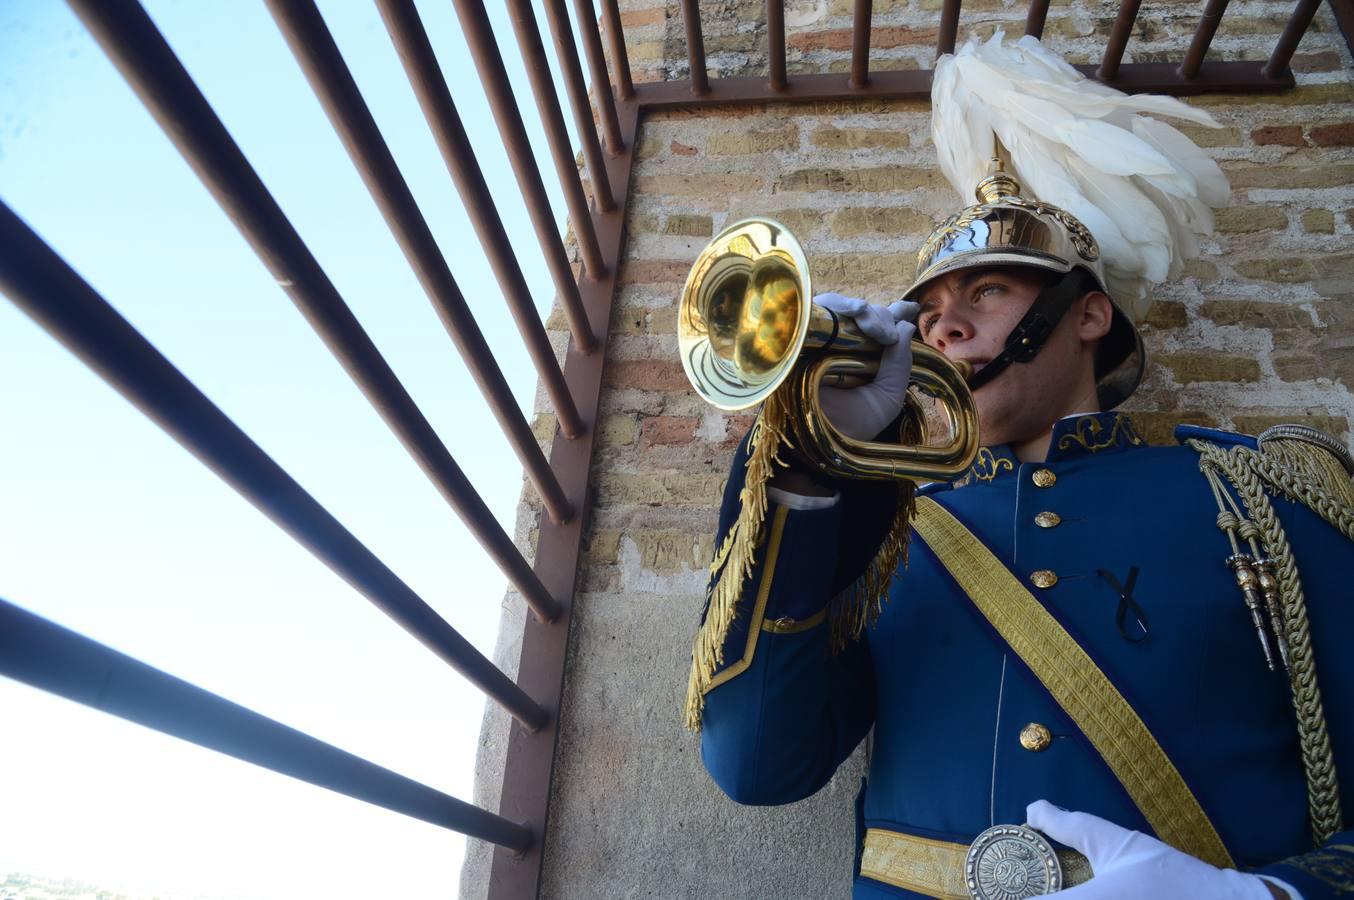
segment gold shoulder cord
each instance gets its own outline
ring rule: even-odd
[[[1348,538],[1354,541],[1354,490],[1348,474],[1330,447],[1296,435],[1281,434],[1263,442],[1260,452],[1240,445],[1227,450],[1204,440],[1189,440],[1186,444],[1200,454],[1199,467],[1212,486],[1220,508],[1218,524],[1236,545],[1236,535],[1260,545],[1277,587],[1279,609],[1271,616],[1288,669],[1308,790],[1310,824],[1316,845],[1321,845],[1343,827],[1337,776],[1315,666],[1305,596],[1290,543],[1265,490],[1274,490],[1310,508]],[[1221,478],[1229,482],[1239,495],[1251,521],[1245,521],[1219,482]]]
[[[717,550],[710,567],[713,580],[707,594],[706,616],[696,635],[683,715],[688,730],[700,731],[705,694],[715,686],[715,672],[724,663],[724,646],[738,611],[738,604],[754,569],[757,549],[762,542],[767,506],[766,487],[774,465],[786,466],[777,454],[782,445],[791,446],[783,388],[767,397],[753,426],[738,517]],[[908,529],[913,507],[913,486],[903,482],[899,487],[899,503],[887,536],[866,571],[828,604],[833,653],[839,651],[877,619],[899,564],[905,562]]]

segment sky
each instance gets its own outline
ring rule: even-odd
[[[0,295],[0,597],[220,695],[467,801],[484,698],[235,493]],[[299,314],[71,11],[53,0],[5,0],[0,5],[0,197],[297,480],[482,652],[491,655],[506,582]],[[245,764],[0,677],[0,870],[77,878],[126,891],[201,898],[455,896],[464,842],[451,832]],[[521,484],[521,470],[261,0],[143,0],[146,9],[348,303],[509,534]],[[529,413],[536,377],[378,13],[370,0],[329,0],[318,4],[524,410]],[[552,301],[550,282],[450,2],[418,4],[510,236],[521,235],[528,283],[542,313]],[[494,26],[559,224],[565,209],[503,4],[488,0]]]

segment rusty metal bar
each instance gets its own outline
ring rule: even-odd
[[[1277,42],[1275,48],[1263,70],[1263,74],[1269,78],[1277,78],[1288,72],[1291,59],[1301,39],[1307,30],[1320,4],[1320,0],[1298,0],[1293,13]]]
[[[577,242],[587,276],[594,280],[603,276],[606,271],[592,221],[588,214],[588,205],[549,68],[548,62],[530,3],[523,0],[510,0],[509,10],[517,40],[533,91],[569,213],[569,221]],[[490,26],[481,0],[462,0],[457,6],[477,6],[471,18],[482,17],[482,28],[489,32]],[[576,56],[572,57],[578,80],[581,85],[581,73]],[[595,129],[591,138],[596,147]],[[600,148],[595,155],[600,159]]]
[[[1095,77],[1102,82],[1109,83],[1117,78],[1122,59],[1136,19],[1141,0],[1122,0],[1119,11],[1099,67],[1096,72]]]
[[[1329,0],[1329,5],[1341,33],[1351,54],[1354,54],[1354,0]]]
[[[707,94],[710,90],[703,40],[702,28],[698,0],[681,0],[681,5],[688,49],[690,88],[691,92],[698,96]]]
[[[546,241],[545,231],[555,235],[548,202],[492,30],[482,0],[454,0],[454,4],[502,138],[542,243]],[[547,67],[541,88],[536,87],[543,78],[523,52],[569,211],[570,221],[588,274],[593,280],[604,276],[605,270],[568,140]],[[539,50],[536,62],[544,64],[544,51],[537,36],[535,43]],[[577,295],[579,286],[574,282],[570,292]],[[592,334],[591,346],[595,346],[596,335]],[[584,315],[580,305],[578,315]]]
[[[483,501],[313,256],[146,13],[134,0],[73,0],[72,6],[271,273],[488,554],[539,615],[548,619],[558,614],[559,607]]]
[[[584,353],[593,353],[598,345],[597,335],[589,320],[562,240],[553,220],[550,204],[538,169],[500,56],[481,4],[467,0],[456,0],[456,9],[502,139],[535,231],[541,251],[549,269],[576,346]]]
[[[872,0],[855,0],[853,12],[852,48],[850,85],[854,88],[861,88],[869,83],[869,62],[872,9]]]
[[[740,76],[712,80],[710,93],[702,97],[692,96],[685,80],[636,84],[637,99],[643,111],[716,107],[767,101],[806,102],[842,101],[860,98],[925,100],[930,97],[932,72],[926,70],[872,71],[867,87],[854,90],[839,73],[799,75],[791,79],[785,91],[771,94],[763,76]],[[1179,77],[1177,63],[1132,63],[1122,65],[1113,86],[1128,93],[1161,93],[1177,96],[1187,96],[1217,93],[1276,93],[1293,86],[1292,73],[1278,80],[1262,77],[1263,62],[1211,62],[1196,79],[1185,81]],[[1088,77],[1095,77],[1097,65],[1076,65],[1076,69]]]
[[[585,163],[593,189],[593,196],[598,209],[606,212],[616,208],[603,160],[602,151],[587,90],[563,0],[545,0],[544,6],[553,41],[573,113]],[[529,0],[512,0],[512,14],[519,41],[525,55],[527,46],[540,46],[540,35],[535,23]],[[568,158],[568,166],[573,178],[577,178],[577,168],[566,135],[564,143]],[[550,97],[558,106],[552,82],[547,77],[546,88]],[[547,75],[549,71],[542,47],[540,59]],[[610,88],[604,81],[608,99]],[[537,85],[533,77],[533,89]]]
[[[1049,7],[1049,0],[1032,0],[1027,15],[1026,28],[1025,33],[1036,38],[1041,38],[1045,24]]]
[[[624,38],[624,33],[617,0],[602,0],[603,12],[605,19],[605,28],[616,73],[616,85],[620,100],[628,100],[634,98],[634,85]]]
[[[766,6],[767,14],[768,53],[770,79],[769,86],[772,91],[783,91],[787,85],[784,10],[784,0],[767,0]]]
[[[620,151],[621,136],[614,95],[603,49],[598,23],[590,0],[575,0],[575,11],[591,75],[593,90],[608,152],[614,154]],[[553,3],[547,3],[548,16]],[[563,20],[567,27],[567,18]]]
[[[575,576],[579,565],[585,523],[578,519],[561,525],[542,522],[534,566],[546,585],[560,594],[566,608],[559,621],[548,627],[529,618],[523,633],[518,683],[550,709],[557,709],[561,699]],[[548,816],[558,721],[556,717],[534,734],[514,725],[509,732],[499,815],[529,824],[538,836],[542,835]],[[640,111],[637,102],[626,102],[618,110],[626,150],[607,160],[611,183],[616,186],[618,211],[595,215],[598,232],[607,261],[618,262],[622,249],[633,149]],[[539,896],[542,841],[522,855],[500,849],[494,852],[488,900],[515,900]],[[555,441],[550,462],[572,498],[585,499],[596,428],[592,428],[578,441]],[[571,348],[565,362],[565,373],[586,422],[594,421],[598,413],[605,353],[584,355]],[[594,321],[609,322],[618,265],[613,265],[606,279],[581,285],[587,308]],[[689,97],[685,82],[675,84]]]
[[[532,830],[363,759],[164,672],[0,599],[0,675],[252,764],[398,813],[521,852],[532,846]]]
[[[425,31],[412,0],[377,0],[377,5],[439,147],[534,364],[554,408],[562,435],[572,440],[584,430],[575,403],[565,383],[563,374],[535,307],[512,244],[503,225]]]
[[[29,228],[19,217],[0,201],[0,291],[16,305],[244,497],[361,594],[530,729],[542,729],[551,716],[459,634],[237,426]],[[114,0],[87,0],[112,17]]]
[[[381,212],[485,398],[498,423],[552,519],[564,521],[576,513],[566,498],[469,308],[434,237],[316,7],[311,0],[267,0],[268,7]]]
[[[1228,4],[1228,0],[1208,0],[1179,72],[1181,77],[1188,80],[1193,78],[1197,75]]]
[[[944,0],[938,32],[937,45],[937,58],[948,53],[954,53],[961,5],[960,0]]]

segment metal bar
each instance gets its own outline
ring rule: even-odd
[[[554,352],[536,310],[519,263],[481,171],[447,85],[412,0],[377,0],[377,5],[439,147],[534,364],[553,405],[562,435],[571,439],[580,435],[583,427]]]
[[[588,206],[541,39],[529,2],[514,0],[509,4],[510,15],[551,151],[552,156],[569,211],[569,220],[580,250],[586,274],[594,280],[603,276],[606,271],[591,218],[588,213]],[[486,32],[491,29],[481,0],[473,0]],[[581,85],[581,71],[575,54],[573,58],[574,68]],[[468,2],[459,2],[458,8]],[[591,140],[596,141],[595,131]]]
[[[1136,19],[1141,0],[1122,0],[1119,11],[1099,67],[1096,72],[1095,77],[1102,82],[1109,83],[1117,78],[1122,59]]]
[[[591,0],[575,0],[574,7],[591,75],[593,89],[603,129],[607,152],[614,154],[621,150],[621,135],[615,102],[598,24]],[[550,9],[552,4],[547,4],[547,15]]]
[[[954,52],[957,35],[958,23],[961,5],[960,0],[944,0],[938,32],[937,45],[937,58],[946,54]]]
[[[575,521],[561,525],[541,523],[535,566],[543,581],[565,599],[565,611],[557,625],[546,628],[528,619],[523,636],[518,683],[553,710],[561,700],[575,576],[578,569],[586,523]],[[514,726],[509,732],[499,813],[508,819],[528,823],[536,834],[543,834],[549,811],[551,777],[554,767],[558,717],[553,717],[547,726],[534,734]],[[618,109],[626,149],[621,155],[608,158],[611,182],[617,186],[618,211],[596,216],[598,233],[609,262],[619,260],[624,244],[624,223],[634,142],[640,110],[637,103],[627,102]],[[539,842],[524,854],[495,850],[488,895],[491,900],[516,900],[538,896],[543,842]],[[590,428],[583,438],[570,442],[557,441],[552,448],[551,462],[572,498],[585,499],[596,428]],[[605,353],[586,356],[570,349],[564,371],[586,422],[597,417]],[[594,321],[609,321],[615,286],[614,274],[600,282],[584,283],[582,291]],[[757,79],[765,91],[765,79]]]
[[[766,0],[767,18],[768,48],[770,83],[770,89],[777,92],[785,90],[787,84],[784,9],[784,0]]]
[[[624,38],[624,33],[617,0],[602,0],[603,13],[605,18],[605,28],[616,74],[618,94],[622,101],[634,98],[634,85]]]
[[[558,606],[476,491],[346,304],[143,9],[132,0],[73,0],[72,6],[284,290],[488,554],[538,614],[548,619],[558,614]]]
[[[710,92],[710,83],[707,70],[698,0],[681,0],[681,4],[687,43],[690,78],[689,83],[691,93],[701,96]]]
[[[1036,38],[1041,38],[1045,24],[1049,7],[1049,0],[1032,0],[1027,15],[1026,29],[1025,33]]]
[[[459,634],[307,492],[120,315],[1,201],[0,206],[0,291],[245,498],[391,618],[531,729],[541,729],[549,719],[548,713]],[[105,9],[113,4],[96,0]]]
[[[1189,96],[1216,93],[1274,93],[1292,88],[1296,82],[1290,72],[1281,77],[1273,79],[1263,76],[1263,62],[1224,61],[1209,63],[1194,80],[1184,81],[1179,78],[1178,67],[1172,63],[1142,63],[1121,65],[1115,80],[1105,83],[1127,93],[1161,93],[1177,96]],[[1097,77],[1097,68],[1091,65],[1074,66],[1088,77]]]
[[[772,93],[764,77],[756,76],[722,78],[711,81],[711,92],[703,97],[692,97],[684,81],[636,84],[637,100],[644,111],[725,106],[770,100],[794,102],[840,101],[860,98],[925,100],[930,97],[932,72],[927,70],[872,71],[869,85],[853,90],[840,74],[799,75],[789,81],[786,91]],[[1215,93],[1269,93],[1283,91],[1294,84],[1291,74],[1282,79],[1267,79],[1261,74],[1262,62],[1223,62],[1210,63],[1195,80],[1185,81],[1179,78],[1177,63],[1135,63],[1122,65],[1113,86],[1128,93],[1161,93],[1177,96],[1185,96]],[[1074,66],[1090,78],[1096,74],[1096,65]]]
[[[292,728],[157,669],[0,599],[0,674],[39,689],[264,768],[399,813],[520,852],[531,848],[533,837],[530,829],[446,794]]]
[[[1329,5],[1339,28],[1345,40],[1350,53],[1354,55],[1354,0],[1329,0]]]
[[[481,0],[454,0],[454,5],[502,139],[540,243],[547,256],[557,288],[565,301],[566,313],[581,323],[589,322],[581,300],[579,283],[575,281],[552,217],[551,209],[494,36]],[[587,325],[588,342],[580,344],[584,352],[593,352],[599,343],[596,331]],[[581,237],[580,226],[575,224],[575,235]],[[600,259],[593,263],[600,266]]]
[[[498,423],[552,519],[563,522],[574,514],[545,458],[459,288],[436,241],[316,7],[311,0],[268,0],[268,7],[376,203],[485,398]]]
[[[585,312],[577,283],[560,235],[553,220],[550,204],[538,169],[501,59],[481,6],[478,10],[480,18],[473,18],[474,6],[457,1],[457,11],[484,87],[520,190],[576,345],[585,353],[594,352],[598,344],[597,335]]]
[[[1301,39],[1306,32],[1320,4],[1320,0],[1298,0],[1293,13],[1277,42],[1275,48],[1263,70],[1265,77],[1277,78],[1285,73],[1289,73],[1289,63]]]
[[[852,49],[850,84],[854,89],[863,87],[869,83],[869,62],[872,9],[872,0],[855,0],[853,14]]]
[[[1208,0],[1179,72],[1180,76],[1185,79],[1192,79],[1198,74],[1228,3],[1228,0]]]
[[[603,159],[602,151],[588,93],[563,0],[544,0],[545,11],[567,92],[597,208],[605,212],[616,208]],[[525,55],[526,46],[540,46],[540,38],[529,0],[513,0],[512,15],[520,44]],[[569,173],[560,176],[577,179],[577,169],[566,133],[564,139]],[[545,87],[558,109],[552,81],[547,77]],[[542,47],[540,58],[548,77],[549,70]],[[602,82],[609,99],[609,84]]]

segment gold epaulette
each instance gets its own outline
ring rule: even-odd
[[[1280,424],[1267,429],[1257,437],[1261,457],[1287,473],[1287,477],[1274,479],[1284,483],[1274,485],[1293,499],[1311,507],[1319,514],[1325,515],[1319,507],[1322,501],[1342,503],[1347,508],[1354,507],[1354,458],[1343,444],[1331,435],[1309,426],[1294,424]]]

